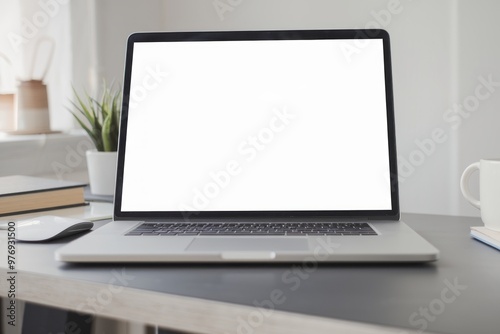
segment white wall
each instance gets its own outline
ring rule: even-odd
[[[493,0],[466,1],[404,0],[336,0],[158,0],[145,2],[110,0],[96,1],[99,73],[108,78],[122,80],[125,38],[132,31],[159,30],[173,31],[206,30],[282,29],[345,28],[383,27],[390,32],[392,39],[394,85],[398,149],[400,158],[401,204],[403,212],[478,215],[460,196],[458,183],[461,172],[468,164],[482,157],[500,156],[500,113],[500,92],[495,92],[455,129],[450,126],[455,124],[443,118],[448,109],[471,94],[478,83],[478,76],[500,78],[500,44],[495,36],[500,28],[500,21],[496,17],[500,11],[500,2]],[[440,134],[437,141],[433,137],[437,130]],[[214,4],[220,4],[218,13]]]
[[[0,1],[0,52],[6,55],[12,63],[12,68],[0,58],[0,93],[13,93],[17,91],[18,80],[43,79],[47,86],[51,128],[51,130],[65,130],[71,127],[73,120],[71,114],[67,111],[68,99],[71,95],[71,71],[72,65],[70,48],[71,42],[69,29],[70,11],[68,5],[57,2],[50,2],[34,0],[25,0],[21,1]],[[50,44],[46,41],[38,45],[39,40],[48,37],[54,41],[54,50],[51,60]],[[41,78],[46,70],[45,78]]]
[[[460,36],[458,49],[459,69],[458,101],[463,102],[469,96],[474,95],[474,90],[478,83],[478,76],[487,78],[490,74],[495,82],[500,82],[500,45],[498,35],[500,31],[500,21],[497,16],[500,12],[500,1],[471,1],[460,2],[458,35]],[[462,124],[456,131],[457,140],[456,145],[456,167],[460,172],[471,163],[483,158],[500,157],[500,87],[496,87],[490,98],[480,102],[479,108],[470,112],[469,118],[464,118]],[[478,212],[460,197],[457,205],[459,214],[470,215]]]
[[[73,74],[77,90],[87,90],[93,92],[97,92],[102,80],[106,79],[107,83],[115,82],[122,85],[124,68],[125,49],[127,37],[133,32],[160,30],[164,30],[164,0],[149,0],[145,3],[137,0],[76,0],[71,2],[72,21],[73,57],[76,65],[73,70]]]

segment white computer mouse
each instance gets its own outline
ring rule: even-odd
[[[85,231],[89,230],[93,227],[93,223],[79,219],[47,215],[18,221],[16,223],[16,239],[22,241],[46,241],[61,238]]]

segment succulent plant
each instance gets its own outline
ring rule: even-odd
[[[80,125],[88,134],[98,151],[104,151],[108,152],[117,151],[120,116],[122,91],[112,85],[108,87],[105,82],[103,82],[100,96],[97,100],[86,93],[82,96],[78,94],[73,87],[73,90],[76,100],[71,102],[76,111],[70,111]]]

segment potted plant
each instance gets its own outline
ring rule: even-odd
[[[86,94],[81,96],[73,89],[76,101],[71,102],[76,111],[71,112],[79,124],[87,133],[95,145],[95,149],[86,152],[91,192],[97,195],[113,195],[115,186],[117,153],[121,101],[121,90],[111,85],[109,88],[104,81],[98,100]]]

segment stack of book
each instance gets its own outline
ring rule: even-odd
[[[476,239],[497,249],[500,250],[500,232],[489,229],[483,226],[478,226],[476,227],[471,227],[471,236]]]
[[[26,176],[15,175],[13,176],[0,177],[0,216],[17,214],[47,210],[56,209],[85,205],[84,190],[86,184],[66,181]]]

